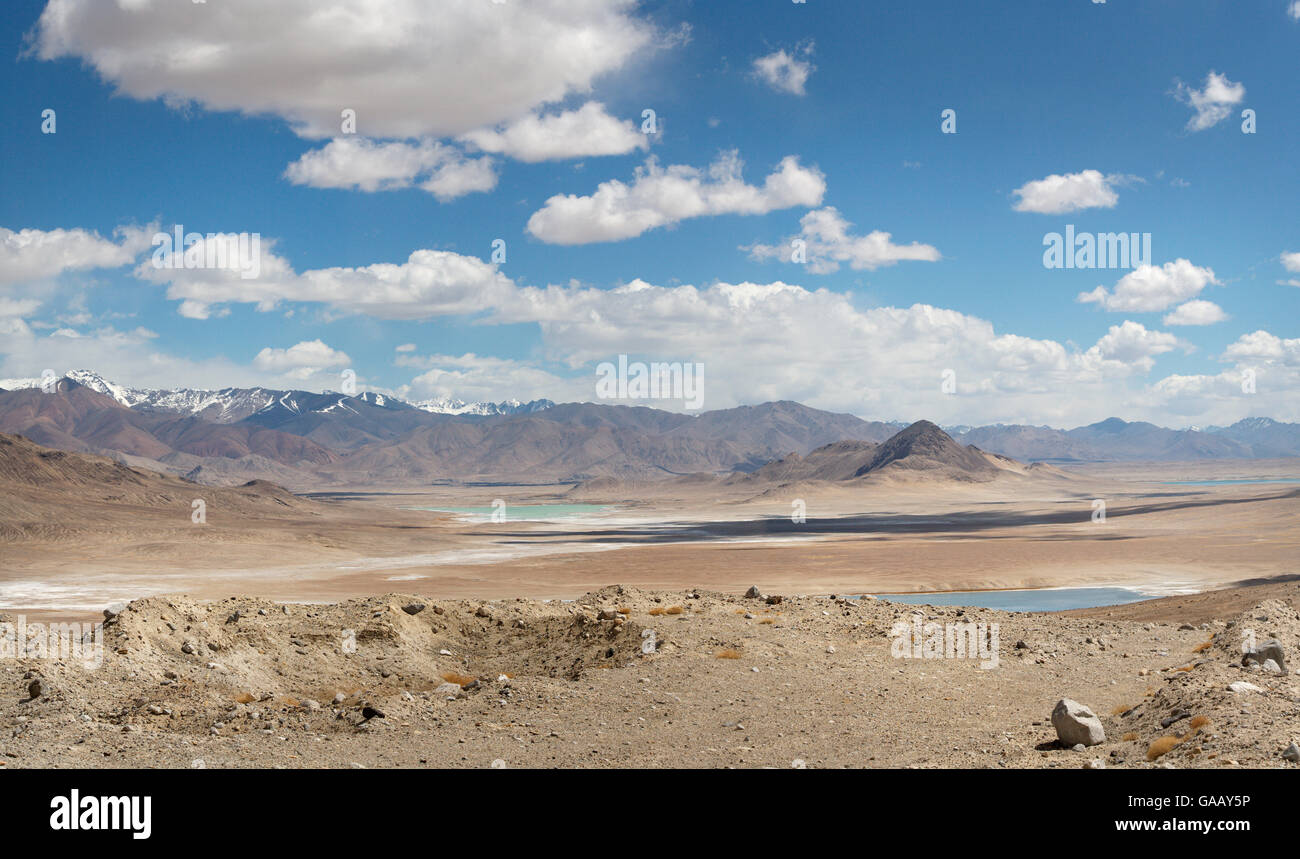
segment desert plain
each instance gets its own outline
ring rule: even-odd
[[[48,450],[19,437],[5,436],[0,610],[31,623],[106,620],[101,664],[89,667],[75,659],[5,659],[0,707],[0,764],[7,766],[293,767],[554,766],[1066,767],[1295,766],[1283,755],[1300,730],[1300,583],[1296,579],[1300,486],[1285,482],[1197,485],[1199,481],[1295,478],[1292,461],[1013,469],[985,482],[895,471],[857,482],[692,478],[643,484],[611,481],[545,486],[456,486],[291,493],[270,483],[208,488],[99,457]],[[1150,600],[1057,613],[909,604],[869,595],[950,591],[1104,586],[1129,588]],[[994,659],[925,658],[898,644],[901,629],[953,623],[995,628]],[[1087,748],[1062,746],[1049,717],[1061,697],[1080,701],[1102,719],[1107,740]],[[1276,640],[1294,664],[1282,668],[1242,662],[1243,641]]]

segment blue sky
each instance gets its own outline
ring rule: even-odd
[[[341,371],[353,368],[362,386],[410,397],[593,399],[596,364],[619,356],[704,364],[706,409],[785,398],[870,418],[1073,425],[1114,415],[1178,426],[1228,422],[1253,414],[1300,420],[1299,252],[1296,149],[1300,120],[1295,74],[1300,15],[1292,0],[1097,2],[645,2],[448,0],[435,13],[381,0],[177,3],[160,0],[10,2],[0,63],[10,120],[0,131],[0,378],[85,367],[132,386],[337,388]],[[260,273],[153,268],[151,238],[179,223],[188,231],[260,235]],[[1080,232],[1151,233],[1150,269],[1045,270],[1043,237],[1070,224]],[[805,240],[809,262],[789,261],[794,238]],[[356,133],[342,134],[341,110],[356,110]],[[644,110],[655,110],[659,134],[642,134]],[[956,134],[941,133],[943,110],[956,111]],[[43,110],[55,110],[55,134],[42,134]],[[493,240],[505,240],[506,262],[492,263]],[[1245,109],[1255,111],[1256,134],[1242,133]]]

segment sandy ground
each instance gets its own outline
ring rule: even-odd
[[[107,624],[104,662],[91,670],[73,660],[23,659],[0,667],[0,765],[7,767],[1008,767],[1012,768],[1293,767],[1281,754],[1299,735],[1300,675],[1242,666],[1240,641],[1275,637],[1294,663],[1300,650],[1299,584],[1251,593],[1252,609],[1199,624],[907,606],[879,601],[785,596],[780,602],[709,592],[651,592],[616,585],[569,603],[518,600],[433,602],[398,593],[330,606],[283,605],[247,597],[206,604],[180,598],[153,598],[133,604]],[[1101,718],[1106,740],[1081,750],[1061,745],[1049,716],[1062,696],[1081,702]],[[930,658],[910,640],[913,627],[931,637],[926,625],[973,624],[986,649],[973,655]]]
[[[85,500],[70,520],[0,544],[0,606],[39,618],[84,620],[110,604],[153,594],[184,592],[207,600],[245,592],[280,601],[331,601],[396,590],[437,598],[572,598],[616,580],[638,587],[673,589],[696,587],[739,593],[756,579],[789,593],[882,593],[1087,585],[1126,585],[1161,593],[1183,593],[1300,571],[1300,487],[1278,484],[1211,486],[1163,485],[1160,470],[1127,482],[1087,475],[1071,479],[948,485],[809,486],[784,488],[759,496],[715,486],[637,487],[628,492],[575,498],[567,487],[457,487],[416,494],[377,494],[306,498],[298,506],[227,517],[219,505],[209,507],[206,524],[192,524],[188,503],[164,509]],[[607,505],[603,513],[549,522],[489,522],[406,507],[490,507],[496,497],[508,506],[574,502]],[[1106,501],[1106,522],[1093,521],[1094,498]],[[806,508],[806,522],[790,521],[796,499]]]

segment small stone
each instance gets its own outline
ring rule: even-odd
[[[1229,684],[1228,689],[1233,692],[1240,694],[1250,692],[1264,692],[1265,690],[1254,684],[1243,681],[1238,681]]]
[[[426,608],[426,604],[420,603],[412,603],[402,607],[402,611],[407,614],[413,616],[418,614]]]
[[[386,718],[385,714],[380,710],[372,705],[367,704],[362,707],[361,713],[364,720],[368,720],[375,718]]]
[[[1083,765],[1083,768],[1088,769],[1105,769],[1105,763],[1103,759],[1099,758],[1095,758],[1090,760]]]
[[[28,692],[30,699],[36,699],[42,694],[43,688],[40,679],[33,679],[28,686]]]
[[[751,586],[745,593],[745,598],[756,599],[761,599],[764,597],[757,586]]]
[[[1291,762],[1300,763],[1300,748],[1294,740],[1282,753],[1283,758]]]

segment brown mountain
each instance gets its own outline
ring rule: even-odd
[[[910,472],[927,472],[938,476],[961,477],[975,479],[991,477],[999,471],[999,467],[977,449],[960,445],[934,423],[923,420],[916,422],[883,443],[875,450],[871,461],[860,468],[854,476],[861,477],[870,474]]]
[[[126,408],[113,399],[65,378],[54,393],[46,393],[37,388],[0,392],[0,432],[19,433],[43,445],[81,452],[115,452],[157,461],[177,452],[203,458],[237,458],[258,455],[282,464],[320,466],[335,459],[334,453],[303,437],[246,423],[216,424],[194,417],[142,413]]]

